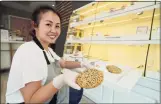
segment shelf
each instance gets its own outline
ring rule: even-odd
[[[146,73],[146,77],[149,78],[157,80],[160,80],[160,72],[156,72],[147,70]]]
[[[1,43],[25,43],[25,41],[7,41],[1,40]]]
[[[1,51],[11,51],[9,50],[0,50]],[[16,48],[15,50],[11,50],[13,51],[17,51]]]
[[[83,56],[76,56],[73,54],[64,54],[63,58],[64,57],[68,57],[75,58],[83,58]]]
[[[77,15],[70,18],[73,20],[76,19],[80,17],[81,16]]]
[[[75,43],[74,45],[73,43],[72,45],[65,44],[64,46],[75,46]],[[80,46],[82,45],[77,45],[76,46]]]
[[[94,41],[86,40],[71,40],[73,41],[68,41],[65,43],[77,43],[88,44],[86,43],[91,44],[160,44],[160,40],[129,40],[131,41],[127,40],[105,40],[107,41],[103,40],[96,40],[98,41],[94,40],[96,41],[92,40]]]
[[[155,4],[154,3],[154,1],[148,2],[136,2],[138,1],[134,2],[133,0],[133,5],[131,5],[132,1],[126,2],[127,1],[120,2],[115,2],[113,1],[109,2],[92,2],[88,4],[73,11],[73,13],[76,13],[76,11],[78,15],[88,15],[90,14],[91,16],[91,13],[96,14],[92,12],[97,10],[98,12],[99,10],[104,11],[109,11],[111,7],[112,8],[119,9],[123,6],[125,5],[128,6],[126,5],[130,6],[125,8],[125,9],[128,8],[132,8],[132,6],[134,10],[135,9],[151,5]]]
[[[144,7],[135,9],[137,8],[131,8],[118,11],[111,13],[99,13],[103,15],[101,16],[97,14],[96,17],[96,19],[92,17],[91,18],[91,19],[86,20],[78,22],[70,23],[70,27],[74,27],[86,24],[100,21],[104,19],[104,20],[107,19],[114,18],[115,17],[122,16],[126,15],[130,13],[136,13],[147,10],[150,10],[154,8],[159,8],[160,6],[160,4],[157,4],[155,5],[148,6]]]

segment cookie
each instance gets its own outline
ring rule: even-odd
[[[82,88],[88,88],[86,89],[93,88],[94,88],[101,84],[103,80],[103,72],[96,69],[90,69],[85,71],[81,73],[80,73],[76,79],[76,83]]]
[[[119,74],[123,71],[121,69],[116,66],[112,65],[108,65],[107,67],[106,65],[106,68],[109,72],[117,74]]]

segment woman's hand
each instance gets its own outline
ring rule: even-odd
[[[79,73],[82,72],[83,72],[89,69],[93,69],[94,67],[94,65],[93,65],[87,61],[85,62],[86,61],[82,61],[81,63],[80,61],[80,66],[82,67],[78,68],[75,68],[74,70]]]
[[[67,84],[69,86],[75,89],[80,90],[81,89],[80,86],[75,83],[76,81],[76,77],[77,79],[78,73],[76,72],[74,72],[68,69],[64,69],[62,70],[63,74],[59,75],[54,78],[53,79],[53,85],[55,88],[60,89],[62,86],[63,88],[63,85]]]
[[[58,77],[53,78],[53,86],[58,89],[61,89],[59,88],[63,87],[63,85],[67,84],[69,86],[75,89],[80,90],[81,89],[80,86],[75,83],[76,81],[76,77],[77,79],[78,73],[76,72],[74,72],[68,69],[64,69],[62,70],[63,74],[56,76]]]
[[[76,83],[76,79],[78,75],[78,73],[70,70],[68,69],[64,69],[62,70],[64,78],[64,82],[71,87],[75,89],[79,90],[82,88],[77,84]]]
[[[81,67],[82,68],[91,69],[95,67],[92,65],[87,61],[85,62],[83,61],[80,63]]]
[[[61,89],[59,88],[63,87],[64,83],[65,85],[63,74],[61,74],[59,75],[54,78],[53,79],[53,86],[58,89]]]

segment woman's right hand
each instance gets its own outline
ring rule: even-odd
[[[75,89],[80,90],[81,89],[79,85],[75,83],[76,81],[76,79],[78,75],[78,73],[70,70],[71,69],[63,69],[62,73],[63,71],[63,74],[56,76],[58,77],[53,78],[53,86],[58,89],[61,89],[59,88],[63,87],[64,84],[66,84],[71,87]]]

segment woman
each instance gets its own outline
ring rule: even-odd
[[[81,62],[83,63],[68,61],[66,61],[60,58],[49,46],[51,43],[55,43],[55,42],[59,36],[61,31],[61,20],[59,15],[53,8],[46,6],[41,6],[38,8],[36,8],[32,15],[33,25],[34,23],[35,36],[33,39],[33,41],[27,42],[21,45],[17,50],[13,58],[8,80],[7,85],[6,99],[6,103],[45,103],[50,101],[53,96],[54,96],[55,100],[54,100],[56,104],[56,102],[58,91],[60,89],[66,84],[75,89],[80,90],[81,88],[75,83],[75,79],[77,75],[77,73],[69,70],[67,69],[72,69],[82,67],[86,67],[86,68],[90,67],[90,65],[86,63]],[[61,74],[61,68],[68,68],[63,70],[63,74]]]

